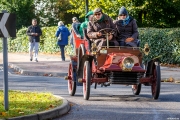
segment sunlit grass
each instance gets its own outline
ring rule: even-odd
[[[4,94],[2,90],[0,90],[0,118],[9,118],[14,117],[27,115],[32,114],[43,111],[51,109],[58,106],[62,104],[63,101],[60,99],[55,97],[50,93],[45,93],[31,92],[13,91],[9,91],[8,96],[9,94],[9,109],[7,112],[4,108]]]

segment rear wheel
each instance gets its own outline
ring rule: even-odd
[[[134,95],[139,95],[141,90],[141,84],[140,83],[136,85],[132,85],[132,91]]]
[[[151,88],[152,94],[153,99],[158,99],[160,93],[161,79],[161,75],[159,62],[155,62],[154,68],[153,71],[153,75]]]
[[[83,82],[83,95],[85,100],[88,100],[90,95],[91,80],[91,70],[89,61],[87,61],[84,63],[83,74],[83,80],[84,78],[85,82]]]
[[[69,62],[68,76],[71,78],[69,79],[68,80],[68,91],[71,96],[75,96],[74,95],[76,91],[76,81],[75,83],[76,79],[75,81],[76,77],[76,72],[73,68],[72,61],[70,64]]]

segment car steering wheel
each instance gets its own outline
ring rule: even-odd
[[[107,48],[109,48],[109,43],[108,36],[111,35],[115,34],[116,32],[114,29],[110,28],[104,28],[103,30],[102,28],[99,32],[103,35],[101,36],[105,36],[107,43]]]
[[[109,28],[105,28],[98,31],[104,36],[112,34],[112,35],[116,33],[115,29]]]

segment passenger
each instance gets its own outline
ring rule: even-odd
[[[78,21],[77,17],[73,17],[72,19],[73,23],[72,24],[72,28],[77,36],[78,37],[80,38],[81,37],[79,33],[79,28],[81,23]]]
[[[94,11],[90,11],[86,14],[85,19],[86,20],[82,23],[81,24],[79,29],[79,33],[80,33],[82,40],[84,37],[83,29],[87,28],[87,25],[90,20],[92,20],[93,12]]]
[[[137,38],[139,34],[137,29],[138,27],[135,19],[130,16],[129,16],[128,12],[124,6],[122,6],[119,10],[118,18],[119,19],[114,22],[116,28],[117,34],[117,38],[116,38],[120,45],[121,46],[126,46],[137,47],[138,40]]]
[[[70,38],[70,44],[72,48],[72,54],[74,51],[74,41],[73,38],[74,40],[73,36],[72,31],[74,31],[77,37],[81,38],[81,35],[79,33],[79,28],[81,23],[78,21],[77,17],[73,17],[72,20],[72,24],[70,32],[71,33]]]
[[[107,44],[105,35],[104,37],[101,32],[98,32],[102,29],[106,28],[110,28],[115,29],[115,27],[111,18],[107,15],[103,13],[101,8],[96,8],[93,12],[93,17],[91,21],[89,21],[87,29],[87,34],[90,39],[94,40],[94,43],[95,41],[97,47],[99,47],[98,51],[101,47],[102,46],[106,46]],[[119,45],[115,38],[115,35],[110,34],[108,39],[112,42],[108,43],[112,46],[117,46]]]

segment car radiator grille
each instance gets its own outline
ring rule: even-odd
[[[139,78],[140,78],[144,75],[142,73],[132,72],[111,72],[109,78],[111,84],[138,84],[139,82]]]

